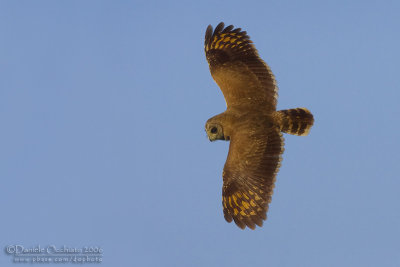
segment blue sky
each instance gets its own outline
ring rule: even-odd
[[[399,121],[400,3],[396,1],[209,1],[188,2],[182,1],[21,1],[0,1],[0,164],[2,216],[0,223],[1,248],[15,243],[26,247],[55,245],[71,247],[100,246],[103,250],[103,266],[400,266],[400,208]],[[244,231],[224,221],[221,204],[222,170],[230,143],[208,141],[204,129],[206,119],[225,110],[223,95],[211,78],[203,51],[204,33],[208,24],[215,25],[221,21],[240,27],[248,32],[264,60],[269,64],[277,79],[279,87],[278,109],[306,107],[315,115],[315,124],[307,138],[285,135],[286,147],[267,220],[261,229]],[[0,255],[0,266],[14,266],[11,255]]]

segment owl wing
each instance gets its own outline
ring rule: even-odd
[[[229,151],[223,172],[223,194],[222,201],[225,220],[231,223],[232,219],[243,230],[246,226],[254,230],[256,225],[261,226],[266,219],[266,215],[273,191],[276,174],[280,168],[281,155],[284,150],[284,140],[279,129],[270,129],[266,131],[260,130],[250,132],[246,131],[240,131],[235,133],[231,138]]]
[[[224,23],[220,22],[214,31],[211,25],[208,26],[205,36],[205,51],[211,74],[213,78],[219,86],[224,95],[227,106],[248,103],[253,105],[258,104],[265,106],[265,110],[275,110],[276,108],[278,87],[277,87],[274,75],[266,63],[260,58],[256,49],[246,32],[239,28],[235,28],[231,25],[224,28]]]

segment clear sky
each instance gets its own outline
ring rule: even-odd
[[[400,1],[394,1],[178,1],[42,1],[0,1],[0,200],[2,207],[0,226],[0,243],[2,251],[7,245],[18,244],[27,248],[51,245],[73,247],[98,246],[103,249],[103,266],[400,266],[400,205],[399,123]],[[306,107],[315,115],[315,123],[308,137],[285,136],[286,147],[266,223],[255,231],[241,229],[224,221],[221,203],[222,171],[230,143],[208,141],[203,127],[207,119],[225,110],[223,95],[211,77],[203,50],[204,34],[208,24],[217,25],[220,21],[240,27],[248,32],[264,60],[269,64],[277,79],[279,87],[278,109]],[[0,266],[22,266],[12,262],[12,256],[0,252]]]

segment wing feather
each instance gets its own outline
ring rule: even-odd
[[[208,26],[205,37],[205,52],[212,76],[219,86],[223,93],[228,106],[239,105],[245,103],[256,104],[265,106],[265,109],[276,110],[278,88],[273,74],[268,65],[260,58],[256,49],[246,32],[238,28],[234,29],[234,25],[230,25],[224,28],[224,22],[217,25],[214,31],[211,25]]]
[[[222,201],[225,219],[229,222],[233,221],[243,230],[246,226],[254,230],[256,225],[261,227],[264,221],[267,217],[266,215],[273,191],[276,174],[280,168],[281,156],[284,150],[284,140],[279,129],[272,128],[270,129],[262,129],[251,132],[250,134],[246,131],[240,131],[236,133],[231,137],[228,157],[223,172],[223,194]]]

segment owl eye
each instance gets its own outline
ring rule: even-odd
[[[212,127],[210,131],[210,132],[214,134],[217,133],[218,130],[217,127]]]

